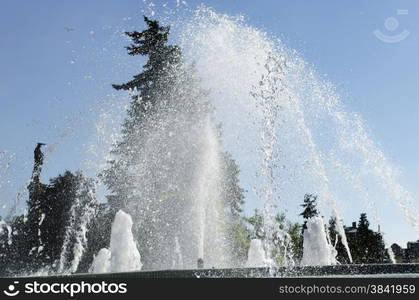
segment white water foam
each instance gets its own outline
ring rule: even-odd
[[[327,234],[325,225],[321,217],[312,217],[307,222],[307,229],[304,230],[304,234],[303,255],[301,262],[301,266],[317,266],[332,265],[336,265],[337,263],[336,259],[337,253],[336,249],[330,244]]]
[[[247,261],[245,266],[249,268],[267,267],[268,263],[268,259],[267,261],[265,250],[263,249],[263,245],[261,240],[257,239],[252,239],[250,245],[248,252],[248,256]]]
[[[141,256],[138,250],[132,231],[132,226],[133,224],[131,216],[121,210],[116,213],[111,232],[110,249],[102,248],[95,257],[89,271],[91,273],[125,272],[134,271],[140,271],[143,265],[141,261]]]

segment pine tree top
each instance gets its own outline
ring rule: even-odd
[[[118,90],[132,90],[136,89],[141,91],[147,88],[161,76],[161,73],[167,71],[170,65],[173,65],[181,61],[181,52],[178,46],[171,45],[167,45],[170,28],[169,26],[161,26],[157,20],[151,20],[144,16],[144,20],[148,27],[148,28],[140,32],[136,31],[124,33],[132,40],[131,45],[125,48],[128,50],[128,54],[133,56],[138,55],[145,55],[149,57],[147,64],[144,67],[144,71],[137,75],[133,76],[134,79],[124,84],[118,85],[114,84],[113,87]]]
[[[160,26],[158,21],[154,20],[151,20],[144,16],[144,20],[149,28],[141,32],[136,31],[130,32],[125,32],[125,34],[131,38],[133,42],[130,46],[126,47],[129,55],[148,55],[152,53],[161,51],[164,47],[167,42],[170,31],[170,27]]]
[[[369,222],[367,218],[367,214],[365,213],[361,213],[358,225],[358,230],[368,230],[369,228]]]
[[[301,205],[304,209],[302,213],[300,215],[304,217],[302,218],[308,219],[319,215],[319,213],[316,207],[317,205],[317,196],[312,194],[306,194],[304,197],[304,203]]]

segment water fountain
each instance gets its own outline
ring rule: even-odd
[[[190,92],[189,82],[199,82],[208,92],[203,101],[208,101],[215,110],[197,112],[194,107],[179,107],[168,99],[159,113],[144,121],[144,136],[138,136],[133,144],[142,144],[133,154],[138,163],[136,167],[125,170],[129,177],[121,179],[121,183],[135,186],[124,208],[128,214],[121,211],[117,213],[112,229],[110,249],[102,249],[96,256],[90,269],[94,273],[137,271],[143,268],[142,257],[147,259],[146,270],[133,276],[153,277],[159,275],[150,271],[176,269],[168,272],[174,276],[196,276],[197,260],[204,268],[198,276],[278,276],[312,274],[316,275],[351,272],[379,272],[356,267],[338,266],[336,251],[330,241],[321,217],[308,220],[304,238],[304,251],[300,267],[295,267],[292,260],[286,260],[286,266],[278,266],[273,258],[275,233],[274,220],[276,210],[299,200],[295,195],[300,195],[302,190],[316,193],[321,201],[322,209],[337,219],[337,231],[351,259],[337,199],[344,198],[340,183],[345,182],[345,190],[352,189],[352,193],[360,192],[362,200],[368,185],[373,184],[376,189],[396,200],[410,225],[419,232],[419,215],[410,194],[398,183],[396,173],[382,152],[368,136],[360,117],[347,111],[332,85],[324,80],[300,57],[281,42],[246,24],[242,17],[223,16],[206,7],[199,7],[191,18],[173,25],[179,33],[178,40],[188,63],[194,63],[197,76],[190,81],[174,83],[173,90],[184,95]],[[228,150],[238,162],[242,171],[240,179],[249,191],[249,198],[263,208],[265,241],[252,239],[245,269],[236,269],[244,265],[233,265],[226,226],[228,222],[223,204],[224,191],[222,187],[225,176],[221,161],[224,148]],[[91,214],[86,210],[78,236],[79,242],[72,261],[60,260],[60,270],[69,269],[75,271],[85,243],[85,230]],[[289,252],[290,237],[283,233],[276,237]],[[139,236],[146,232],[151,238],[145,241],[135,241],[133,234]],[[166,202],[169,209],[162,211],[156,203]],[[220,121],[224,127],[222,140],[217,126]],[[394,265],[385,269],[394,272],[403,270]],[[164,193],[156,195],[157,186],[165,188]],[[410,266],[409,272],[419,272],[417,266]],[[116,139],[110,133],[111,143]],[[311,266],[328,266],[315,269]]]
[[[351,255],[347,242],[337,199],[341,196],[335,177],[345,181],[357,191],[368,190],[361,176],[374,176],[383,192],[389,192],[390,185],[402,193],[396,196],[394,190],[390,192],[403,208],[407,205],[409,209],[402,209],[413,227],[417,228],[419,221],[410,197],[396,181],[395,174],[381,151],[367,135],[359,116],[346,111],[332,85],[326,82],[305,62],[294,52],[281,43],[261,31],[247,25],[241,17],[232,17],[219,14],[205,7],[200,7],[191,19],[174,25],[180,33],[180,44],[187,59],[195,64],[202,85],[210,91],[209,97],[216,109],[216,119],[222,122],[225,146],[238,161],[243,173],[242,181],[253,181],[255,197],[264,210],[264,232],[268,237],[274,234],[273,223],[274,211],[283,204],[295,202],[294,196],[300,188],[315,191],[322,203],[322,207],[338,220],[336,229],[351,261]],[[193,225],[197,238],[197,253],[190,256],[197,258],[217,257],[218,261],[210,264],[231,268],[235,265],[228,265],[227,252],[212,254],[214,248],[205,244],[207,229],[214,226],[205,223],[209,220],[216,220],[217,210],[211,208],[209,199],[216,199],[218,180],[217,162],[216,139],[211,138],[211,132],[204,126],[207,138],[204,144],[198,179],[194,184]],[[322,219],[316,218],[308,221],[308,229],[304,234],[304,253],[301,266],[332,266],[337,264],[336,251],[331,244]],[[250,247],[248,267],[268,266],[269,277],[281,271],[272,258],[273,244],[265,242],[262,248],[259,241],[253,240]],[[171,247],[170,251],[178,256],[190,246],[181,245],[185,240],[179,235],[180,246]],[[221,245],[222,236],[214,245]],[[194,267],[191,261],[185,268]],[[210,219],[208,213],[216,213]],[[256,178],[251,172],[257,173]]]

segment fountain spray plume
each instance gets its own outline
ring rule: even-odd
[[[265,239],[263,245],[253,241],[252,251],[256,251],[258,264],[267,264],[273,272],[277,264],[273,256],[276,236],[275,220],[276,210],[291,205],[297,207],[303,192],[315,193],[337,221],[337,230],[351,260],[351,256],[347,242],[337,199],[341,196],[342,185],[335,184],[335,164],[328,158],[333,154],[346,167],[347,176],[338,174],[346,188],[356,188],[361,199],[365,188],[361,177],[355,186],[352,174],[373,175],[386,194],[396,198],[411,225],[418,230],[418,217],[410,195],[396,180],[395,172],[364,130],[363,124],[357,116],[346,111],[334,89],[326,82],[294,52],[267,34],[246,24],[244,18],[218,14],[211,9],[202,6],[195,11],[191,19],[173,24],[179,35],[179,42],[184,56],[174,57],[177,62],[165,70],[165,76],[154,82],[157,88],[146,95],[159,102],[136,111],[143,100],[136,90],[131,90],[133,110],[127,112],[131,116],[140,111],[135,117],[142,120],[131,127],[125,126],[121,135],[106,134],[107,128],[100,127],[101,134],[111,139],[108,144],[116,147],[109,156],[115,168],[103,172],[111,191],[117,191],[121,201],[115,205],[115,194],[109,197],[111,206],[120,206],[132,216],[132,240],[136,240],[145,270],[165,269],[174,266],[181,268],[196,268],[197,260],[207,267],[233,267],[226,228],[227,224],[224,160],[224,150],[229,151],[241,167],[240,179],[246,190],[257,190],[247,199],[263,207]],[[73,229],[80,221],[70,223],[68,239],[76,236],[80,242],[73,250],[64,247],[59,267],[61,271],[77,269],[86,242],[84,230],[91,217],[89,210],[84,214],[80,213],[81,230]],[[319,230],[323,221],[313,220],[313,232],[308,231],[306,239],[321,248],[319,260],[334,263],[326,245],[328,240],[325,232]],[[95,265],[94,269],[108,270],[111,253],[102,250],[97,260],[106,262],[106,266]],[[285,249],[289,248],[289,238],[284,234],[279,237]],[[221,122],[223,127],[223,146],[217,124]],[[76,219],[79,214],[77,204],[72,211]],[[115,117],[106,113],[103,118],[108,120]],[[114,243],[112,252],[117,251],[118,245]],[[114,140],[129,137],[121,143]],[[306,260],[310,264],[318,264],[312,260]]]
[[[230,260],[226,251],[226,237],[223,231],[223,222],[225,218],[225,213],[223,212],[222,193],[222,182],[225,178],[222,173],[219,139],[216,128],[212,119],[209,115],[205,121],[202,135],[204,139],[201,149],[200,163],[198,167],[196,189],[193,193],[194,197],[194,204],[196,211],[194,214],[198,236],[198,259],[202,259],[206,266],[210,267],[214,266],[223,267],[228,267]]]
[[[133,271],[140,271],[142,267],[141,256],[138,250],[132,231],[133,222],[130,215],[121,210],[116,213],[112,226],[110,241],[110,249],[102,248],[95,257],[89,270],[90,273],[126,272]]]
[[[264,242],[268,257],[268,268],[273,269],[276,265],[273,253],[275,246],[273,242],[275,238],[275,219],[276,213],[275,198],[278,194],[277,185],[278,178],[275,178],[275,168],[279,153],[279,147],[276,134],[277,130],[276,126],[280,108],[280,103],[279,98],[283,96],[284,92],[284,88],[281,84],[283,74],[281,65],[282,61],[282,57],[276,57],[270,53],[264,66],[266,70],[254,91],[250,92],[257,102],[256,105],[260,109],[262,117],[260,126],[262,159],[261,168],[261,175],[264,181],[260,190],[260,195],[264,205],[264,225],[265,237]]]
[[[281,203],[296,206],[296,196],[303,191],[317,194],[319,199],[337,220],[337,229],[351,261],[351,256],[345,235],[338,201],[365,201],[363,190],[371,190],[372,185],[379,193],[375,197],[395,199],[411,226],[418,230],[418,214],[411,195],[397,182],[397,173],[380,150],[366,132],[363,122],[358,115],[350,112],[345,108],[333,85],[325,80],[294,51],[288,48],[281,42],[246,24],[243,17],[232,17],[202,6],[196,10],[192,18],[179,25],[181,46],[188,61],[194,61],[203,85],[210,90],[210,98],[216,109],[216,116],[223,124],[226,149],[231,152],[241,167],[241,178],[247,190],[260,190],[260,186],[270,187],[256,196],[260,198],[259,205],[264,206],[267,213],[273,206],[265,201],[267,195],[274,194],[271,199],[281,199]],[[270,107],[278,115],[272,124],[272,111],[258,107],[260,102],[250,95],[259,93],[259,100],[264,87],[259,84],[267,73],[265,65],[272,57],[283,60],[281,80],[277,82],[279,95]],[[333,162],[328,158],[334,154],[340,162],[348,167],[349,174],[356,174],[361,185],[361,189],[353,181],[354,176],[347,176],[337,171]],[[258,169],[262,170],[263,176],[252,178]],[[272,148],[280,153],[280,157],[273,157]],[[350,198],[343,191],[348,189],[353,191]],[[255,143],[256,137],[262,137],[262,144]],[[269,171],[268,163],[274,168]],[[259,166],[254,161],[262,161]]]
[[[115,144],[112,153],[114,157],[110,161],[110,167],[103,172],[104,181],[114,194],[110,196],[112,209],[122,209],[132,216],[134,224],[134,233],[138,238],[139,247],[144,259],[144,269],[153,270],[171,267],[181,253],[182,263],[185,268],[195,268],[198,259],[203,259],[208,267],[224,267],[229,260],[225,244],[225,219],[223,218],[226,200],[222,197],[223,177],[221,168],[225,160],[216,123],[212,116],[213,110],[208,100],[208,92],[200,86],[200,82],[192,64],[184,62],[181,50],[178,46],[168,45],[169,27],[162,26],[156,21],[146,18],[145,22],[148,28],[141,32],[127,33],[133,40],[133,47],[128,47],[130,54],[137,53],[146,54],[149,60],[145,71],[134,78],[143,78],[120,85],[113,85],[117,89],[127,89],[133,94],[133,100],[128,110],[128,116],[123,125],[122,141]]]

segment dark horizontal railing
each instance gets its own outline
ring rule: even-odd
[[[383,274],[394,275],[414,276],[419,277],[419,264],[352,264],[348,265],[323,266],[319,267],[314,266],[298,267],[281,267],[271,271],[267,268],[243,268],[221,269],[205,269],[183,270],[172,270],[144,271],[117,273],[91,274],[86,274],[82,273],[78,274],[48,276],[54,278],[64,277],[69,278],[221,278],[238,278],[257,277],[261,278],[270,277],[306,277],[310,276],[319,277],[335,276],[376,275],[378,276]]]

